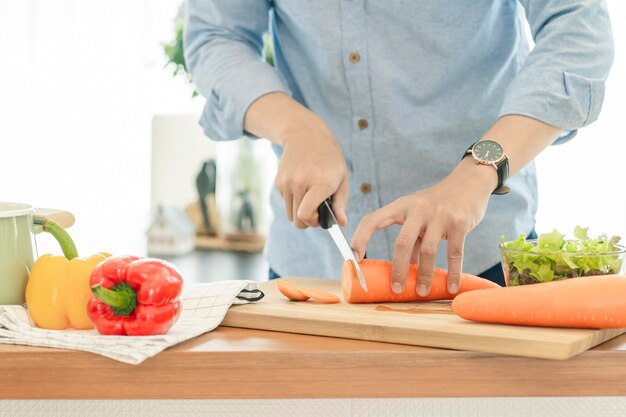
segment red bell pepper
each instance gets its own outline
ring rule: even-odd
[[[130,256],[111,257],[97,265],[91,273],[90,282],[93,295],[87,305],[88,315],[99,333],[105,335],[131,335],[136,336],[165,334],[178,319],[181,309],[181,304],[178,300],[182,289],[182,278],[174,266],[163,260]]]

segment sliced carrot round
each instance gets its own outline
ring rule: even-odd
[[[307,301],[310,297],[304,294],[301,289],[294,285],[288,282],[281,280],[277,280],[277,286],[280,292],[284,295],[291,301]]]
[[[340,302],[340,298],[333,294],[313,288],[302,288],[301,291],[304,295],[320,303],[331,304]]]

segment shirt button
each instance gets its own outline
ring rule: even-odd
[[[359,53],[355,52],[351,52],[349,56],[349,61],[353,63],[356,63],[360,61],[360,57]]]
[[[372,187],[371,186],[369,183],[362,183],[360,187],[360,191],[365,194],[369,193],[370,192]]]
[[[361,119],[358,121],[358,125],[360,129],[364,129],[368,127],[368,121],[365,119]]]

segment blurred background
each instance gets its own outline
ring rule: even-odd
[[[260,253],[269,217],[266,197],[277,165],[266,140],[217,144],[204,137],[196,123],[204,100],[193,96],[193,89],[177,62],[176,37],[181,0],[0,0],[0,200],[70,210],[76,217],[76,223],[70,230],[83,256],[103,250],[114,253],[157,254],[173,259],[185,274],[201,281],[239,278],[264,280],[268,271]],[[541,233],[555,228],[570,235],[575,225],[590,226],[592,234],[626,235],[625,155],[626,141],[622,126],[626,97],[626,3],[622,0],[607,0],[613,23],[616,52],[615,62],[607,86],[603,111],[598,122],[580,131],[574,141],[548,149],[537,160],[540,182],[540,203],[536,229]],[[59,251],[55,243],[48,236],[37,237],[39,253]]]

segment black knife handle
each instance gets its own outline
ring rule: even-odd
[[[318,219],[320,226],[324,229],[328,229],[333,226],[334,222],[333,219],[333,215],[329,211],[326,205],[323,201],[318,208]],[[332,210],[332,201],[331,196],[324,201],[328,203],[328,207]]]

